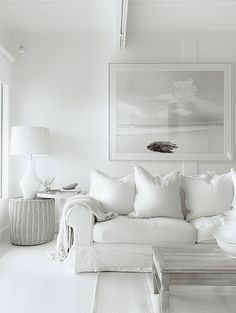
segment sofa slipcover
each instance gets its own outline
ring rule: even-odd
[[[207,217],[202,217],[195,219],[190,222],[191,225],[196,228],[197,232],[197,242],[201,242],[205,241],[214,240],[213,235],[216,231],[217,229],[223,225],[224,221],[224,216],[222,215],[215,215],[217,216]]]
[[[150,218],[140,219],[130,218],[126,216],[118,216],[117,218],[104,222],[94,224],[93,235],[93,241],[101,243],[130,243],[154,245],[161,244],[181,244],[183,243],[192,244],[196,242],[196,229],[190,224],[184,220],[169,218]]]

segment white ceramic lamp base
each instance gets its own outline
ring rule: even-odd
[[[20,182],[20,186],[23,194],[23,197],[26,199],[34,199],[40,187],[41,183],[41,181],[37,174],[35,170],[34,161],[29,159],[27,169],[25,174],[22,178]]]

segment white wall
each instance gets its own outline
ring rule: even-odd
[[[55,173],[58,186],[78,181],[83,189],[87,189],[89,185],[89,172],[94,168],[98,168],[112,175],[122,176],[132,171],[132,162],[114,162],[108,161],[108,63],[116,61],[149,62],[231,62],[236,63],[236,49],[235,32],[207,32],[197,33],[163,32],[150,35],[128,35],[128,43],[126,51],[120,51],[115,47],[113,39],[108,36],[102,36],[98,34],[60,34],[19,35],[15,38],[18,44],[24,44],[27,52],[25,56],[18,56],[16,60],[13,81],[13,91],[11,109],[11,125],[36,125],[49,127],[52,134],[52,155],[47,158],[39,158],[37,164],[39,174],[43,177]],[[159,171],[163,173],[177,169],[189,174],[203,171],[207,169],[213,169],[222,172],[233,166],[233,162],[184,162],[138,162],[152,172]],[[25,169],[25,160],[11,157],[11,194],[19,193],[18,181]],[[183,37],[185,38],[183,51]]]
[[[14,45],[13,46],[13,42],[9,33],[1,24],[0,26],[0,43],[5,46],[5,48],[9,50],[10,51],[12,50]]]

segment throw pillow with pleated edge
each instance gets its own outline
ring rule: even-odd
[[[208,171],[200,175],[192,176],[188,176],[180,175],[181,183],[183,187],[185,196],[185,204],[188,211],[187,218],[186,216],[187,221],[202,217],[208,217],[218,215],[222,215],[226,212],[232,208],[233,194],[234,196],[233,187],[232,176],[231,172],[220,174],[213,172]]]
[[[182,219],[184,218],[182,211],[180,197],[180,187],[179,172],[173,172],[165,176],[158,174],[153,175],[143,168],[139,166],[134,166],[134,173],[136,189],[136,193],[134,203],[134,211],[128,216],[134,218],[143,218],[162,217]]]
[[[133,211],[133,206],[135,195],[135,190],[134,173],[130,174],[120,179],[115,177],[110,176],[98,170],[94,169],[90,176],[90,195],[100,202],[105,212],[112,212],[117,213],[120,215],[126,215]]]

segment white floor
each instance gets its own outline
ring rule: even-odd
[[[148,313],[160,313],[159,308],[159,296],[152,294],[151,275],[147,274],[123,273],[103,273],[99,275],[99,280],[97,285],[97,274],[84,274],[74,275],[64,268],[62,264],[58,265],[54,263],[50,260],[49,253],[54,247],[55,241],[45,245],[30,247],[19,247],[8,244],[0,244],[0,313],[63,313],[67,312],[72,313],[135,313],[139,312]],[[186,287],[171,289],[170,313],[236,313],[236,288]],[[149,297],[146,302],[146,296]]]
[[[88,274],[75,275],[69,272],[62,266],[54,263],[50,260],[49,253],[54,248],[55,241],[44,245],[29,247],[23,247],[7,245],[1,245],[0,254],[0,313],[50,313],[90,313],[94,302],[94,294],[96,283],[96,274]]]

